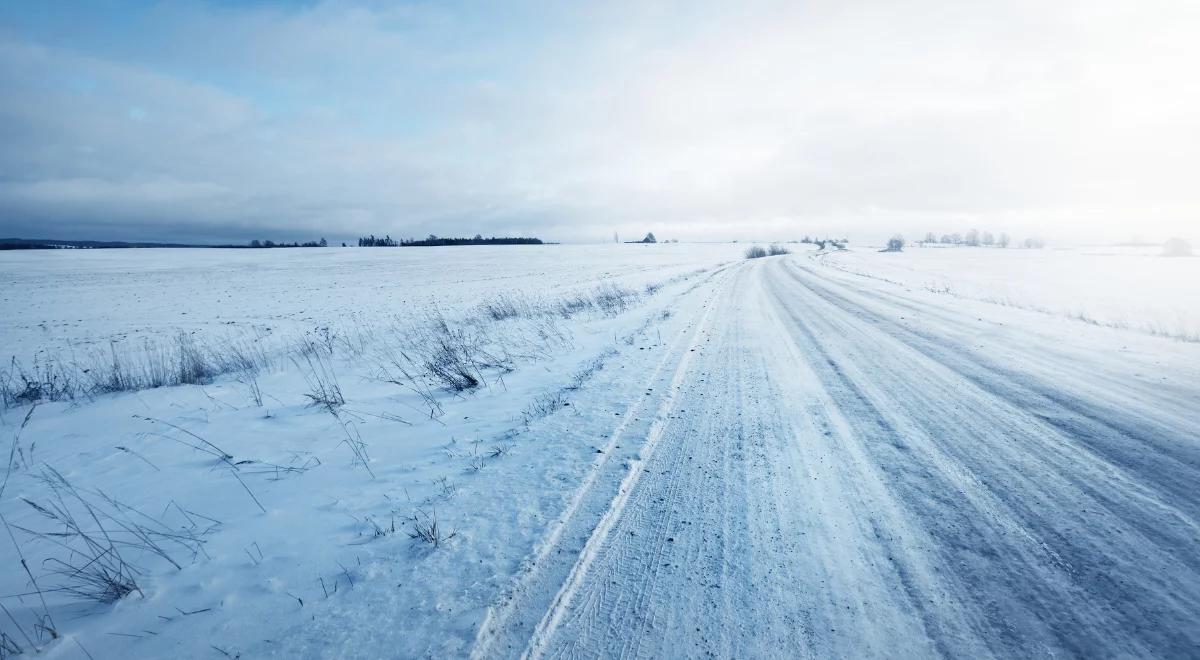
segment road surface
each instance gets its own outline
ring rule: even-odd
[[[711,279],[679,337],[648,370],[645,391],[612,431],[608,459],[599,464],[515,588],[488,613],[473,650],[477,657],[587,658],[736,657],[1200,657],[1200,403],[1195,346],[1179,344],[1179,363],[1156,372],[1141,353],[1122,354],[1117,333],[1087,335],[1083,343],[1052,340],[1034,324],[1013,324],[912,296],[825,269],[801,255],[745,261]]]

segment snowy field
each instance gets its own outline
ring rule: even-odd
[[[457,248],[428,248],[419,250],[281,249],[270,251],[199,249],[179,249],[0,252],[0,336],[4,337],[5,360],[14,355],[24,361],[108,351],[111,340],[121,345],[138,344],[144,339],[169,340],[180,331],[217,337],[264,333],[290,335],[324,327],[348,327],[355,324],[376,325],[395,316],[410,316],[416,311],[436,308],[448,313],[460,312],[500,292],[526,292],[557,297],[604,281],[635,288],[741,256],[737,245],[671,245],[653,246],[476,246],[465,261]]]
[[[900,253],[881,253],[865,250],[834,252],[823,257],[831,266],[938,293],[1077,318],[1091,323],[1138,330],[1200,342],[1200,258],[1163,258],[1161,248],[1094,247],[1035,250],[932,246],[923,248],[912,245]]]
[[[1196,260],[1088,251],[928,249],[883,255],[869,250],[742,259],[746,245],[658,245],[272,250],[115,250],[0,253],[0,338],[5,360],[0,448],[8,459],[1,488],[0,658],[37,648],[54,658],[690,657],[1187,657],[1200,647],[1200,490],[1200,345],[1187,334],[1197,320]]]
[[[319,633],[311,625],[311,612],[377,607],[381,597],[407,622],[403,656],[441,648],[462,651],[466,634],[533,545],[549,514],[580,480],[597,442],[573,413],[571,436],[545,438],[538,450],[515,450],[533,422],[568,406],[570,392],[621,375],[604,373],[605,362],[619,351],[653,350],[667,295],[677,295],[741,255],[736,245],[620,245],[322,250],[107,250],[0,253],[0,317],[8,407],[0,413],[5,455],[13,451],[0,509],[16,534],[3,545],[16,568],[0,580],[4,601],[23,627],[3,626],[25,649],[50,643],[49,627],[81,640],[95,657],[219,656],[215,648],[318,657],[352,643],[344,623]],[[106,392],[115,355],[125,381],[159,370],[179,371],[181,332],[198,363],[216,368],[201,384]],[[103,530],[121,529],[116,551],[88,564],[91,537],[38,537],[64,526],[24,500],[89,521],[94,506]],[[102,584],[79,585],[66,568],[103,565]],[[136,584],[138,598],[111,599],[104,586]],[[13,539],[38,577],[36,586],[20,568]],[[424,542],[409,537],[435,523],[439,530]],[[73,644],[49,644],[61,656],[79,655]],[[440,378],[428,363],[445,358],[449,373]],[[452,537],[455,555],[429,551]],[[336,387],[338,403],[313,400]],[[68,387],[37,380],[75,379]],[[380,648],[365,645],[362,657],[376,656]],[[238,352],[231,364],[217,354]]]

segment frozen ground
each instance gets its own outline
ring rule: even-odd
[[[882,254],[868,250],[832,252],[822,257],[831,266],[938,293],[1067,316],[1097,324],[1133,329],[1200,342],[1200,258],[1165,258],[1160,247],[1096,247],[1035,250],[937,246],[924,247],[910,246],[904,252]]]
[[[111,543],[135,568],[140,593],[103,605],[49,590],[44,606],[10,543],[0,584],[7,615],[0,628],[26,649],[39,644],[54,657],[155,657],[1024,657],[1190,657],[1200,652],[1200,440],[1200,344],[940,293],[880,279],[888,254],[836,255],[875,277],[857,275],[809,253],[742,261],[732,246],[676,246],[659,253],[575,247],[575,265],[543,257],[556,275],[520,275],[529,264],[492,263],[541,304],[590,291],[610,275],[639,292],[619,305],[546,318],[538,312],[450,328],[488,332],[487,354],[506,356],[501,367],[478,366],[485,385],[459,393],[435,391],[436,415],[409,382],[379,378],[393,346],[409,346],[384,314],[335,326],[359,339],[299,351],[312,359],[279,360],[257,376],[265,403],[257,406],[246,378],[39,404],[20,434],[0,507],[42,591],[73,583],[53,560],[71,561],[78,537],[37,537],[63,529],[20,498],[85,514],[84,500],[101,512],[97,524],[119,537]],[[328,297],[306,298],[302,254],[281,283],[253,271],[220,288],[293,291],[290,314],[313,315]],[[309,406],[314,377],[328,368],[345,391],[341,406]],[[447,288],[456,319],[487,298],[470,285]],[[354,280],[386,302],[390,268],[375,263],[376,275]],[[174,324],[144,308],[126,319],[169,334]],[[31,407],[7,410],[0,437],[10,443]],[[485,266],[427,267],[427,286]],[[288,318],[291,333],[340,320],[330,316]],[[437,518],[438,546],[409,537]],[[204,292],[205,284],[177,276],[164,284]],[[235,292],[232,308],[253,312],[255,304]],[[148,552],[146,538],[181,566]],[[33,625],[52,623],[60,640]]]
[[[740,256],[737,246],[664,244],[656,246],[474,246],[466,262],[455,248],[391,249],[164,250],[12,251],[0,253],[0,337],[4,337],[5,359],[15,356],[25,362],[48,357],[108,350],[111,340],[135,347],[145,337],[162,338],[183,330],[213,336],[252,334],[261,331],[289,336],[325,326],[377,325],[395,315],[410,316],[417,310],[435,307],[447,312],[459,311],[502,291],[529,291],[558,296],[605,280],[634,288]]]

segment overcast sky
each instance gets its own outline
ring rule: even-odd
[[[0,3],[0,236],[207,241],[328,238],[335,241],[364,233],[404,236],[520,233],[573,242],[633,238],[647,231],[682,239],[783,239],[825,232],[879,241],[892,233],[956,232],[973,227],[1057,239],[1200,238],[1200,1],[1017,1],[561,2],[187,2],[30,0]]]

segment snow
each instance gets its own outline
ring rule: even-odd
[[[1069,316],[1096,323],[1200,341],[1200,258],[1164,258],[1162,247],[1093,247],[1032,250],[1028,249],[936,246],[923,247],[911,246],[899,253],[882,254],[867,250],[831,252],[823,257],[830,266],[948,295]]]
[[[209,382],[12,407],[0,416],[0,449],[17,448],[0,509],[42,590],[64,582],[44,559],[66,557],[62,547],[21,530],[58,530],[24,500],[53,502],[51,467],[78,489],[94,489],[139,511],[113,515],[187,537],[164,545],[181,568],[137,549],[126,550],[141,592],[104,605],[49,591],[44,609],[6,536],[0,540],[0,597],[30,641],[6,618],[0,631],[55,657],[263,657],[720,657],[1183,656],[1200,645],[1200,569],[1194,550],[1200,537],[1199,344],[1127,327],[1130,318],[1192,318],[1193,285],[1172,281],[1182,268],[1145,257],[1100,257],[1081,252],[910,249],[900,255],[858,251],[740,260],[745,245],[673,245],[238,251],[141,250],[0,254],[3,347],[24,361],[68,350],[191,332],[201,339],[257,326],[280,357],[257,375],[264,404],[256,406],[248,379],[227,373]],[[508,368],[484,370],[485,386],[466,392],[435,391],[437,410],[410,388],[379,378],[387,349],[419,343],[432,300],[453,327],[486,333],[486,347],[506,357]],[[489,320],[475,306],[502,293],[539,305],[593,291],[606,282],[639,292],[624,310]],[[342,339],[307,355],[335,375],[346,402],[330,411],[306,399],[313,376],[294,341],[324,327]],[[438,547],[413,539],[414,520],[440,525]],[[38,638],[34,622],[48,611],[62,639]],[[1143,283],[1162,295],[1146,298],[1138,286],[1101,286],[1088,277]],[[1081,307],[1113,323],[1099,326],[1070,316]],[[1122,263],[1119,276],[1098,265],[1089,276],[1079,263]],[[942,277],[953,280],[954,296],[923,283]],[[1022,298],[1023,306],[983,301],[998,294]],[[94,492],[84,498],[112,511]]]
[[[431,419],[426,403],[406,388],[377,380],[374,348],[353,356],[339,345],[329,361],[347,401],[337,417],[307,403],[303,363],[284,358],[256,378],[265,404],[254,405],[249,385],[227,375],[206,386],[171,387],[39,405],[13,447],[20,451],[0,509],[13,526],[54,532],[22,498],[44,504],[52,494],[40,478],[48,465],[80,489],[95,489],[175,528],[203,534],[203,553],[173,544],[168,550],[183,569],[134,551],[131,561],[147,572],[137,582],[145,597],[92,606],[56,593],[48,598],[54,622],[97,657],[217,654],[204,639],[226,651],[253,656],[325,656],[330,648],[355,647],[341,656],[377,657],[380,647],[345,637],[372,608],[404,613],[405,630],[369,633],[402,655],[463,652],[488,604],[519,566],[571,484],[581,480],[600,440],[568,405],[571,433],[540,431],[538,420],[525,421],[523,413],[533,403],[572,387],[595,388],[629,368],[603,366],[614,354],[653,350],[657,338],[649,332],[666,300],[738,254],[735,246],[633,246],[235,251],[183,250],[70,251],[5,256],[4,347],[15,356],[75,353],[118,337],[136,351],[139,339],[185,331],[200,337],[225,334],[233,326],[253,326],[273,338],[276,350],[318,326],[387,346],[434,305],[448,320],[472,315],[477,304],[500,292],[531,300],[558,300],[605,283],[643,290],[647,284],[666,285],[614,319],[595,312],[549,322],[558,335],[538,342],[543,321],[504,320],[489,329],[506,337],[518,355],[513,373],[488,373],[488,385],[466,396],[440,392],[441,413]],[[413,517],[436,520],[451,538],[446,549],[431,550],[409,539]],[[58,548],[15,531],[35,569]],[[31,635],[41,603],[21,597],[10,604]],[[183,444],[201,445],[191,432],[231,455],[238,477],[226,463]],[[25,406],[3,414],[5,450],[29,408]],[[363,440],[375,477],[354,461],[346,433]],[[0,585],[5,595],[31,591],[24,574],[9,572]],[[76,645],[50,645],[51,654],[79,655]],[[313,616],[332,623],[313,627]],[[599,366],[587,380],[575,377]]]
[[[636,288],[741,256],[737,246],[664,244],[652,246],[474,246],[466,261],[457,248],[385,249],[287,249],[259,250],[179,249],[15,251],[0,252],[0,328],[7,353],[29,363],[36,356],[108,350],[109,341],[137,345],[145,337],[170,337],[180,330],[220,336],[260,331],[293,335],[320,327],[380,324],[395,315],[409,315],[413,309],[435,305],[446,313],[461,311],[496,293],[510,291],[536,292],[553,298],[604,281]]]

